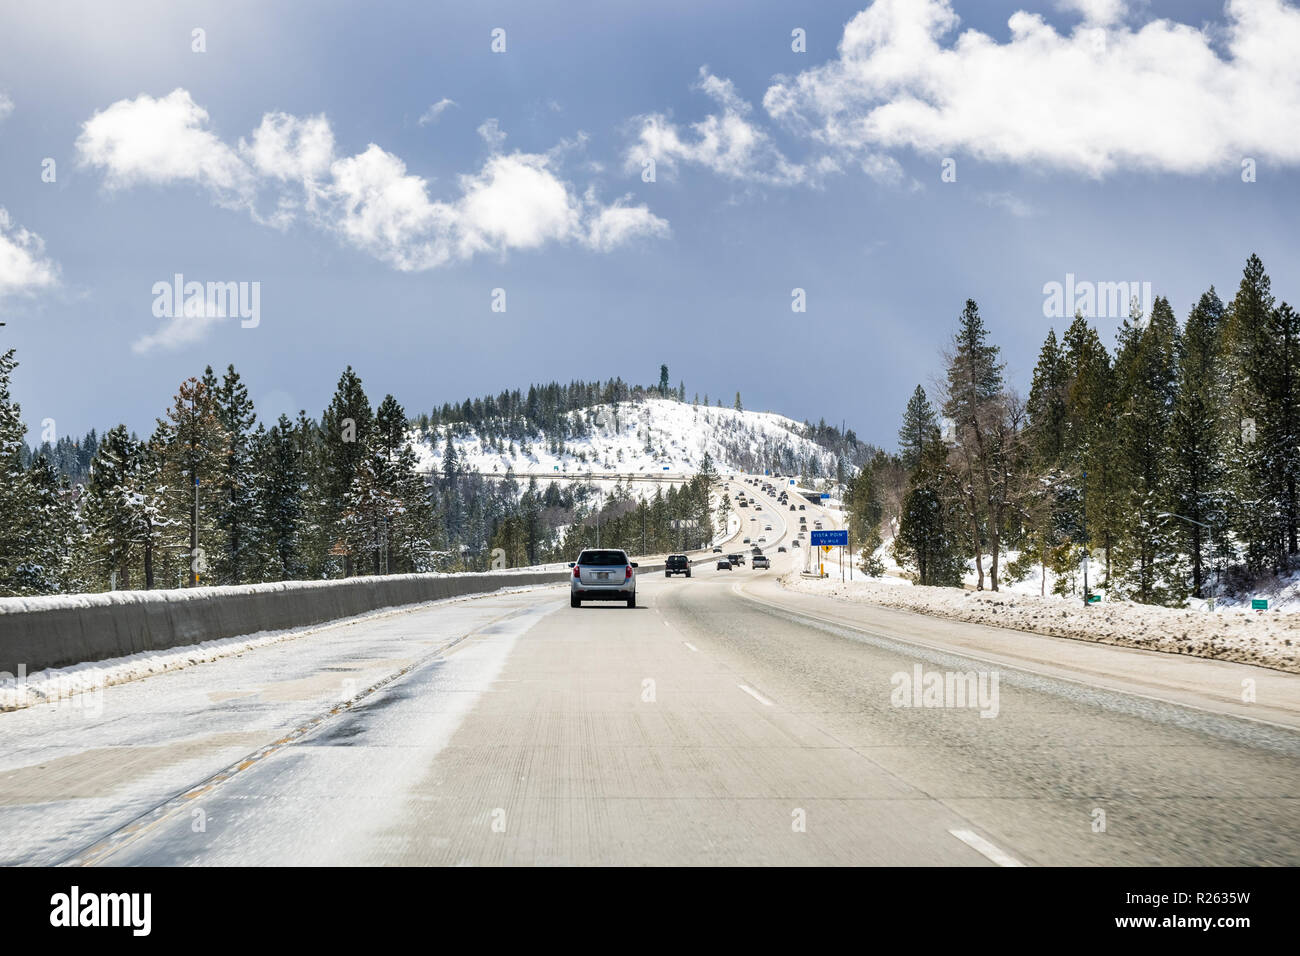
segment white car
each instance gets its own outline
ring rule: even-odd
[[[632,562],[625,551],[616,549],[585,549],[580,554],[576,562],[571,563],[571,607],[578,607],[587,600],[625,601],[628,608],[636,607],[636,585],[635,570],[638,566],[637,562]]]

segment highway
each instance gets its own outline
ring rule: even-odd
[[[760,494],[774,569],[718,571],[702,556],[691,579],[642,575],[635,611],[615,604],[569,608],[565,586],[483,596],[332,625],[255,651],[105,689],[93,708],[54,703],[1,715],[0,863],[98,865],[572,864],[1033,866],[1038,865],[1296,865],[1300,859],[1300,677],[1260,668],[1024,634],[798,594],[778,583],[802,552],[777,553],[796,516]],[[896,688],[918,670],[997,675],[996,695],[977,706],[923,706]],[[1241,703],[1242,679],[1256,681],[1258,704]]]

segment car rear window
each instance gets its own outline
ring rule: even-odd
[[[625,565],[627,561],[626,553],[618,550],[588,550],[581,553],[577,563],[586,566],[604,566]]]

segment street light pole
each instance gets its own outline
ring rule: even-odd
[[[1089,545],[1086,521],[1086,491],[1087,471],[1082,472],[1083,481],[1081,486],[1082,496],[1082,514],[1083,558],[1083,601],[1086,608],[1088,606],[1089,590],[1088,581],[1089,559]]]

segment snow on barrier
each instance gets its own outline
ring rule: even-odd
[[[319,624],[381,609],[494,591],[503,588],[560,584],[567,581],[568,569],[454,574],[417,574],[146,591],[129,591],[0,599],[0,673],[16,674],[21,663],[28,672],[189,645],[212,640]],[[639,566],[640,573],[663,569],[663,562]]]

